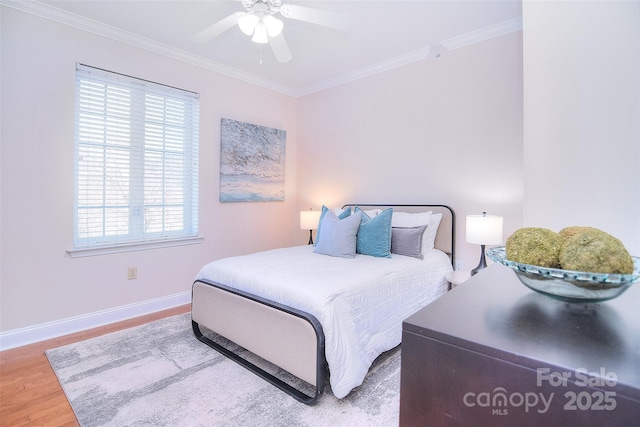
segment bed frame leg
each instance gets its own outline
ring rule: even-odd
[[[245,359],[229,350],[223,346],[203,335],[199,327],[198,323],[192,320],[192,327],[194,334],[198,340],[204,343],[257,375],[286,393],[298,401],[308,405],[314,405],[323,394],[325,386],[324,363],[319,362],[316,386],[314,394],[310,396],[297,389]]]

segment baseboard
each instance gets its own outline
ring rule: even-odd
[[[6,350],[30,344],[113,323],[172,308],[191,303],[191,290],[180,293],[141,302],[83,315],[4,332],[0,332],[0,351]]]

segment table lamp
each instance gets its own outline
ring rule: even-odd
[[[313,244],[312,233],[314,229],[317,229],[321,213],[320,211],[315,211],[311,210],[305,211],[300,211],[300,229],[309,229],[309,240],[308,244]]]
[[[470,272],[472,276],[486,267],[485,249],[485,245],[495,245],[503,243],[503,216],[488,215],[484,211],[482,215],[467,215],[466,220],[466,242],[481,245],[481,254],[479,263],[477,267]]]

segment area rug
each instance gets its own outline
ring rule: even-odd
[[[336,399],[331,393],[329,384],[316,406],[306,406],[196,339],[191,329],[190,314],[183,314],[156,321],[151,323],[47,351],[46,355],[57,376],[81,426],[314,426],[398,426],[400,371],[400,348],[386,352],[375,361],[363,383],[343,399]]]

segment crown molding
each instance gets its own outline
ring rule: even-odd
[[[358,80],[396,68],[423,60],[427,59],[432,46],[427,47],[419,49],[397,57],[372,65],[361,68],[341,75],[335,78],[322,81],[305,87],[297,91],[297,96],[303,96],[341,85]]]
[[[297,96],[303,96],[341,85],[406,65],[427,59],[432,49],[432,46],[428,46],[391,59],[344,74],[335,78],[313,84],[300,89],[296,92]],[[518,17],[446,40],[439,43],[446,49],[450,51],[466,46],[482,42],[492,38],[522,30],[522,17]]]
[[[280,84],[199,56],[138,35],[49,5],[36,0],[27,1],[19,0],[0,0],[0,5],[8,7],[101,36],[174,59],[239,80],[294,97],[299,97],[348,83],[419,61],[427,59],[432,46],[425,47],[391,59],[346,73],[339,76],[296,89],[289,86]],[[450,51],[513,32],[522,30],[522,18],[518,17],[497,24],[439,42],[444,48]]]
[[[474,44],[496,37],[522,30],[523,26],[522,17],[518,17],[486,27],[464,34],[439,42],[444,48],[450,51]]]

